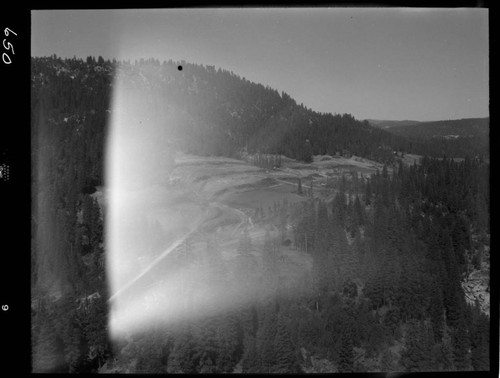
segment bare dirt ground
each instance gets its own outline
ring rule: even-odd
[[[221,157],[202,157],[182,154],[176,157],[176,167],[170,174],[171,188],[191,188],[194,197],[200,202],[220,210],[219,216],[203,226],[205,232],[221,230],[227,228],[233,236],[244,226],[249,227],[256,233],[260,235],[252,220],[252,215],[257,207],[265,210],[276,203],[286,201],[291,204],[307,200],[306,196],[297,194],[299,177],[302,181],[303,190],[310,188],[312,183],[314,195],[321,195],[329,178],[340,178],[342,174],[349,174],[355,172],[369,175],[383,168],[381,164],[357,157],[348,158],[325,156],[315,156],[313,163],[307,164],[283,157],[283,166],[279,169],[267,170],[251,165],[239,160]]]
[[[266,170],[239,160],[221,157],[201,157],[192,155],[180,154],[175,159],[175,168],[161,180],[166,183],[128,191],[113,199],[118,204],[122,218],[133,217],[143,219],[149,230],[153,229],[158,233],[158,224],[161,229],[162,249],[154,251],[135,248],[137,252],[125,257],[122,253],[108,259],[108,265],[118,265],[114,269],[122,278],[112,298],[115,299],[134,286],[145,287],[140,282],[152,275],[166,277],[153,288],[148,284],[148,291],[156,294],[138,295],[144,299],[160,295],[172,302],[168,308],[180,308],[175,299],[186,287],[185,279],[196,280],[197,271],[159,274],[158,270],[165,266],[165,258],[174,251],[183,251],[183,245],[188,242],[190,250],[201,251],[206,247],[207,240],[216,240],[219,253],[229,265],[236,258],[239,241],[244,232],[248,232],[253,246],[253,254],[258,265],[262,264],[262,248],[267,229],[276,238],[279,233],[275,225],[263,224],[254,219],[257,207],[266,210],[283,201],[293,204],[307,200],[307,194],[298,195],[298,178],[302,179],[303,191],[312,185],[314,196],[327,195],[326,183],[333,178],[340,178],[342,174],[358,172],[368,175],[382,169],[381,165],[361,158],[336,158],[328,156],[316,156],[313,163],[307,165],[284,157],[281,169]],[[294,249],[293,245],[281,246],[280,277],[290,287],[300,282],[304,274],[311,266],[310,256]],[[105,189],[101,188],[94,195],[105,207],[109,201]],[[158,237],[145,231],[144,239]],[[285,237],[291,239],[291,230],[288,226]],[[122,237],[128,236],[126,231]],[[142,306],[150,306],[149,302]],[[131,227],[130,232],[136,231]]]

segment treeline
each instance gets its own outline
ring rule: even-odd
[[[282,159],[281,155],[275,155],[258,153],[253,155],[246,155],[245,160],[256,166],[270,170],[282,167],[281,166]]]
[[[421,122],[414,125],[390,127],[387,131],[408,138],[409,140],[416,141],[418,145],[415,146],[415,153],[423,155],[433,155],[432,151],[441,151],[442,154],[452,157],[480,156],[485,157],[489,157],[489,118],[474,118],[470,119],[450,120],[431,122]]]
[[[489,365],[488,347],[489,318],[480,311],[478,304],[471,306],[466,303],[461,283],[473,257],[481,253],[483,242],[473,242],[472,234],[487,235],[489,226],[488,183],[488,165],[478,160],[467,159],[459,164],[450,160],[424,159],[421,165],[409,167],[402,166],[391,176],[386,169],[366,180],[360,180],[347,191],[340,190],[331,203],[313,201],[302,210],[308,214],[295,228],[295,245],[313,256],[313,276],[316,281],[317,299],[316,306],[326,329],[329,319],[336,319],[330,327],[348,330],[353,347],[360,348],[368,355],[378,355],[382,360],[381,370],[429,371],[446,370],[487,370]],[[327,353],[333,351],[345,356],[341,346],[326,343],[321,348]],[[398,357],[387,350],[398,342],[404,345],[402,353]],[[351,309],[354,314],[344,320],[338,319],[343,306]],[[337,334],[326,340],[342,340],[341,335]]]
[[[470,157],[471,156],[485,158],[483,159],[489,158],[489,138],[485,141],[484,136],[477,136],[454,138],[449,139],[441,137],[430,138],[426,137],[419,137],[405,136],[404,133],[399,133],[409,141],[410,145],[409,151],[410,150],[417,155],[437,157],[444,155],[451,157],[460,158]]]
[[[102,60],[90,59],[86,62],[74,59],[64,61],[53,57],[32,59],[31,126],[33,175],[32,180],[33,205],[31,266],[33,371],[86,372],[96,368],[108,354],[106,292],[103,241],[103,215],[95,199],[90,195],[103,180],[103,146],[111,86],[110,77],[102,74],[102,70],[110,67]]]

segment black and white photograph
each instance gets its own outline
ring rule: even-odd
[[[286,374],[329,373],[498,372],[498,356],[490,356],[490,21],[488,8],[348,7],[258,7],[117,9],[31,9],[30,85],[31,191],[31,373],[212,374]],[[1,161],[0,182],[17,172]],[[3,35],[16,50],[16,30],[6,28]],[[4,38],[3,63],[16,57]]]

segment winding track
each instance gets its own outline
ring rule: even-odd
[[[210,195],[204,190],[208,180],[197,185],[197,189],[190,187],[190,194],[195,203],[198,204],[204,213],[192,226],[188,231],[184,233],[173,242],[158,256],[135,277],[113,294],[108,301],[112,302],[119,296],[133,286],[145,276],[188,238],[195,235],[203,237],[211,233],[218,232],[222,226],[226,228],[226,235],[219,245],[222,248],[228,248],[238,242],[237,234],[246,226],[249,231],[253,241],[264,239],[265,230],[253,224],[251,217],[241,210],[223,203],[221,197],[215,194]],[[149,212],[147,218],[155,219],[161,211],[168,211],[168,208],[162,209],[156,209]],[[296,186],[296,183],[273,177],[280,185],[289,185]],[[221,224],[228,219],[234,219],[235,215],[239,219],[231,224]],[[265,178],[269,178],[269,175],[265,175],[253,173],[254,177]],[[320,189],[320,187],[313,184],[314,188]],[[169,206],[167,201],[163,206]]]
[[[222,220],[224,213],[231,212],[239,217],[239,222],[234,225],[230,234],[232,238],[235,235],[236,231],[246,224],[253,225],[250,217],[246,215],[243,211],[215,201],[205,202],[202,197],[200,192],[196,192],[196,202],[203,202],[209,206],[204,216],[192,226],[190,230],[182,235],[169,245],[170,246],[158,256],[134,278],[109,297],[108,302],[112,302],[144,277],[165,258],[188,238],[196,234],[206,235],[212,232],[217,232],[218,227]],[[227,240],[223,245],[231,244],[235,240]],[[155,208],[154,212],[158,212],[160,210]]]

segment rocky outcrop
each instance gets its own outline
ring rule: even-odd
[[[489,246],[484,246],[482,253],[482,260],[480,263],[480,269],[473,269],[464,280],[462,284],[466,300],[469,304],[474,305],[477,301],[482,311],[489,316],[490,314],[490,274],[489,251]]]

